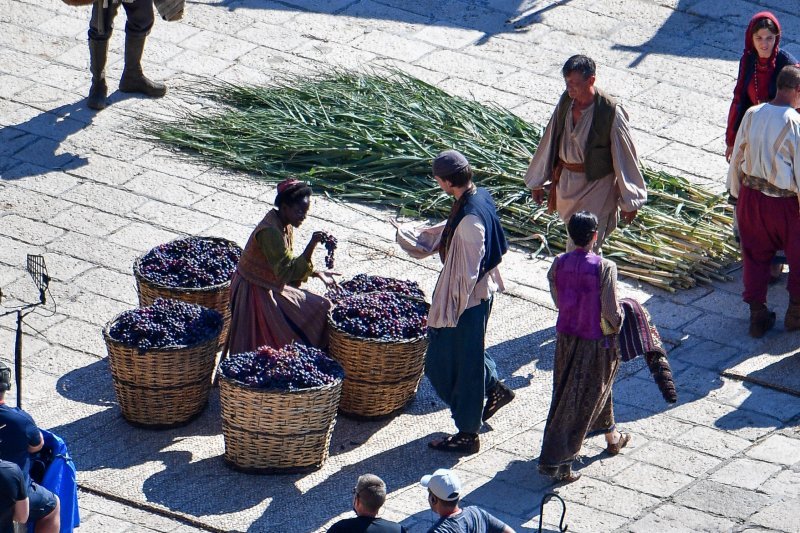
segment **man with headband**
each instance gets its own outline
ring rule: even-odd
[[[472,180],[473,172],[466,158],[454,149],[440,153],[433,161],[433,175],[440,188],[455,199],[446,223],[441,227],[441,237],[428,244],[418,238],[404,234],[403,229],[398,227],[398,243],[413,256],[422,257],[438,252],[443,266],[433,294],[428,320],[429,342],[425,364],[425,373],[439,396],[450,408],[458,433],[430,442],[428,446],[438,450],[470,454],[479,451],[480,446],[478,433],[482,424],[513,399],[515,393],[498,380],[494,361],[485,351],[485,335],[494,295],[504,289],[498,267],[508,247],[493,199],[486,189],[476,187]]]

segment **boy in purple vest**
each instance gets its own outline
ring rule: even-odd
[[[553,380],[553,397],[545,428],[541,454],[539,460],[539,472],[562,482],[575,482],[581,475],[572,471],[572,462],[578,454],[586,435],[601,432],[605,434],[607,445],[606,452],[615,456],[630,441],[630,434],[620,433],[615,427],[612,397],[612,387],[620,362],[617,337],[623,317],[617,298],[617,269],[614,263],[597,255],[591,251],[597,240],[598,221],[596,216],[586,211],[581,211],[572,215],[568,223],[568,234],[577,247],[572,251],[558,256],[548,273],[552,297],[559,312],[556,326],[557,338]]]

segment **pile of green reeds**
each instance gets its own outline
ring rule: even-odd
[[[567,239],[563,223],[532,202],[522,178],[540,138],[540,127],[528,123],[507,110],[456,97],[415,78],[396,72],[374,74],[334,72],[314,77],[287,80],[264,88],[213,83],[190,91],[216,105],[214,111],[189,112],[176,121],[151,123],[148,131],[161,141],[198,155],[214,165],[248,171],[274,181],[300,175],[335,199],[374,203],[397,207],[403,215],[445,217],[451,203],[430,177],[430,161],[439,151],[453,147],[466,155],[474,169],[477,183],[489,189],[495,198],[505,228],[521,245],[562,250]],[[620,272],[669,290],[694,286],[697,281],[724,279],[723,268],[737,258],[738,249],[731,241],[731,209],[720,195],[713,194],[680,177],[644,169],[651,196],[633,224],[618,229],[604,245],[605,254],[618,262]]]

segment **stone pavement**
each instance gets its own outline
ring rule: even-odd
[[[242,243],[275,196],[271,186],[194,162],[177,161],[161,148],[135,137],[144,116],[168,116],[182,105],[173,94],[154,102],[112,93],[112,106],[97,114],[84,108],[88,89],[87,8],[70,8],[57,1],[0,0],[0,281],[6,306],[36,298],[24,269],[25,253],[44,253],[53,279],[51,307],[26,321],[23,400],[37,422],[67,438],[79,470],[84,531],[315,531],[348,514],[356,476],[369,470],[385,478],[391,491],[384,514],[422,532],[433,521],[417,479],[438,467],[456,467],[470,489],[466,501],[483,505],[520,531],[536,531],[542,495],[554,488],[536,473],[536,460],[550,397],[555,315],[543,275],[550,264],[514,250],[503,264],[509,291],[498,299],[488,338],[501,373],[519,395],[484,431],[481,454],[461,459],[427,450],[425,443],[436,433],[453,430],[447,411],[425,380],[407,412],[389,421],[361,423],[339,417],[329,460],[318,473],[288,476],[247,476],[224,468],[217,392],[201,418],[178,430],[150,431],[129,427],[121,418],[113,393],[100,330],[117,313],[137,304],[131,261],[154,245],[185,234],[219,235]],[[531,121],[545,122],[563,86],[558,70],[567,56],[582,51],[599,61],[598,84],[619,97],[629,112],[641,158],[720,191],[724,185],[723,133],[744,28],[751,14],[768,7],[777,13],[784,27],[783,46],[800,53],[800,24],[795,3],[784,0],[279,0],[191,1],[181,23],[157,21],[145,54],[147,72],[176,86],[200,77],[264,84],[284,72],[299,73],[325,66],[401,68],[450,92],[504,105]],[[681,402],[667,407],[640,362],[626,363],[614,391],[618,423],[635,435],[630,447],[615,459],[603,455],[599,438],[587,441],[580,482],[556,490],[566,500],[569,531],[800,531],[800,398],[721,376],[720,372],[751,358],[781,357],[796,351],[800,338],[777,329],[758,342],[744,336],[747,312],[739,297],[740,275],[734,269],[732,281],[673,294],[625,281],[623,293],[644,300],[669,344]],[[387,210],[318,199],[297,243],[302,243],[314,229],[332,229],[342,244],[337,259],[347,277],[364,271],[412,278],[431,291],[437,273],[436,261],[415,262],[397,254]],[[112,92],[121,71],[122,31],[112,39],[108,73]],[[13,319],[0,320],[2,359],[9,363],[13,353]],[[781,315],[788,299],[782,287],[769,292]],[[557,504],[551,503],[544,514],[550,531],[557,530]]]

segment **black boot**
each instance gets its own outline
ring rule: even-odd
[[[92,81],[87,102],[88,107],[95,110],[101,110],[105,108],[108,89],[105,78],[105,68],[107,57],[108,41],[95,40],[89,39],[90,61],[90,69],[92,76]]]
[[[167,90],[164,84],[153,81],[144,76],[141,65],[141,59],[146,38],[144,37],[134,37],[126,34],[124,59],[125,59],[124,69],[119,84],[119,91],[127,93],[141,93],[151,97],[157,98],[165,95]]]

